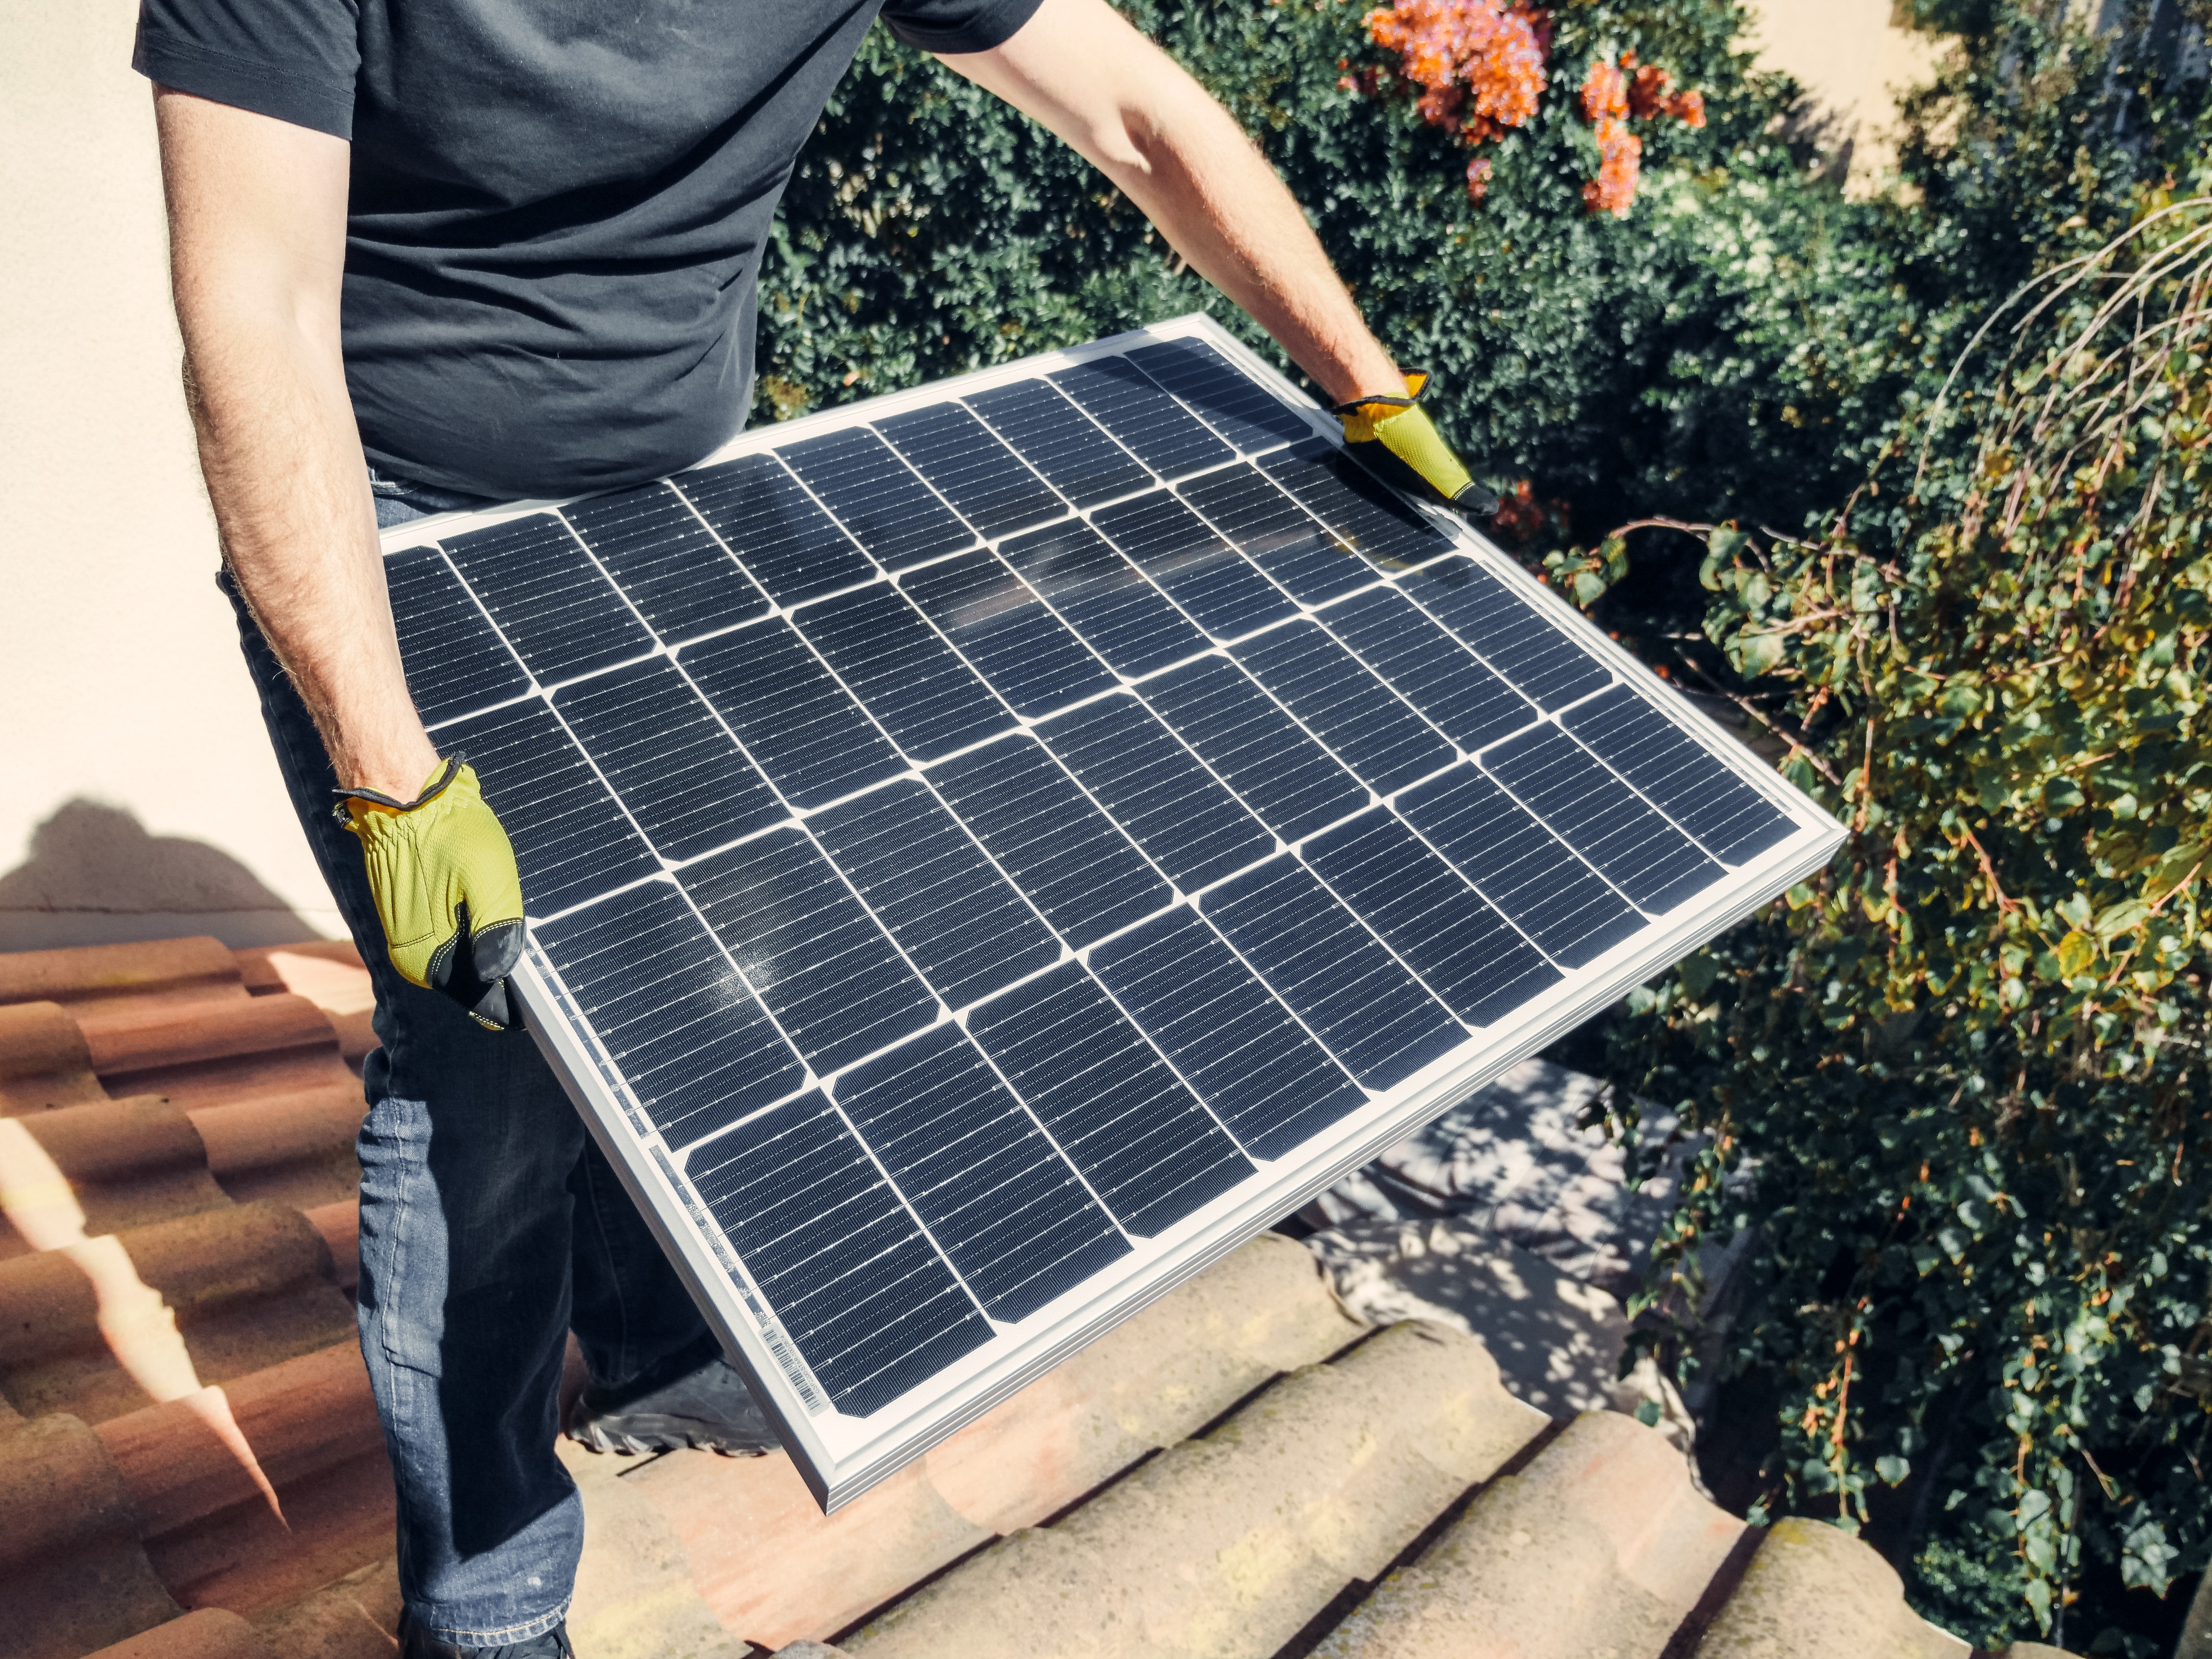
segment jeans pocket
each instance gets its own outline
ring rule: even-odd
[[[361,1243],[360,1311],[364,1337],[378,1344],[390,1361],[433,1376],[441,1375],[447,1264],[444,1220],[429,1165],[430,1121],[427,1101],[388,1094],[372,1104],[359,1135]]]

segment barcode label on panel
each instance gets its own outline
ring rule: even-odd
[[[671,1190],[675,1193],[699,1235],[705,1240],[725,1268],[764,1342],[810,1416],[820,1417],[830,1409],[830,1402],[778,1322],[756,1292],[716,1223],[677,1169],[663,1147],[655,1143],[649,1148]]]

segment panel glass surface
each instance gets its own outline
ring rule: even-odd
[[[514,844],[531,925],[528,1016],[825,1495],[872,1481],[1328,1180],[1810,869],[1833,825],[1715,748],[1724,740],[1493,550],[1401,497],[1335,443],[1325,421],[1210,325],[1185,324],[748,434],[722,458],[666,480],[547,507],[464,516],[393,532],[386,568],[409,684],[443,751],[471,757]]]

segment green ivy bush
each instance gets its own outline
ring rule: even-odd
[[[1706,1135],[1648,1299],[1664,1310],[1692,1283],[1695,1244],[1756,1225],[1761,1291],[1728,1359],[1778,1389],[1782,1440],[1760,1506],[1876,1525],[1926,1611],[1984,1645],[2052,1631],[2091,1651],[2152,1655],[2148,1597],[2203,1568],[2212,1545],[2212,1083],[2206,1060],[2212,919],[2212,198],[2169,204],[2160,191],[2112,251],[2046,275],[2001,321],[2030,319],[1949,447],[1902,446],[1861,496],[1900,502],[1893,516],[1843,512],[1813,540],[1711,527],[1702,566],[1711,639],[1747,681],[1787,689],[1773,724],[1796,740],[1784,769],[1850,826],[1845,848],[1822,875],[1632,1000],[1611,1035],[1615,1079]]]

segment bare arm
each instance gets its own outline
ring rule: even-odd
[[[173,293],[185,344],[186,386],[203,467],[227,561],[260,626],[313,713],[341,782],[411,799],[437,762],[405,687],[380,556],[366,471],[343,377],[338,325],[350,147],[342,139],[165,88],[156,88],[156,110],[170,221]]]
[[[944,57],[948,66],[1015,106],[1070,143],[1129,197],[1192,265],[1252,315],[1337,402],[1373,395],[1403,396],[1404,379],[1369,331],[1288,189],[1231,117],[1196,82],[1101,0],[1047,0],[1014,37],[990,52]]]

